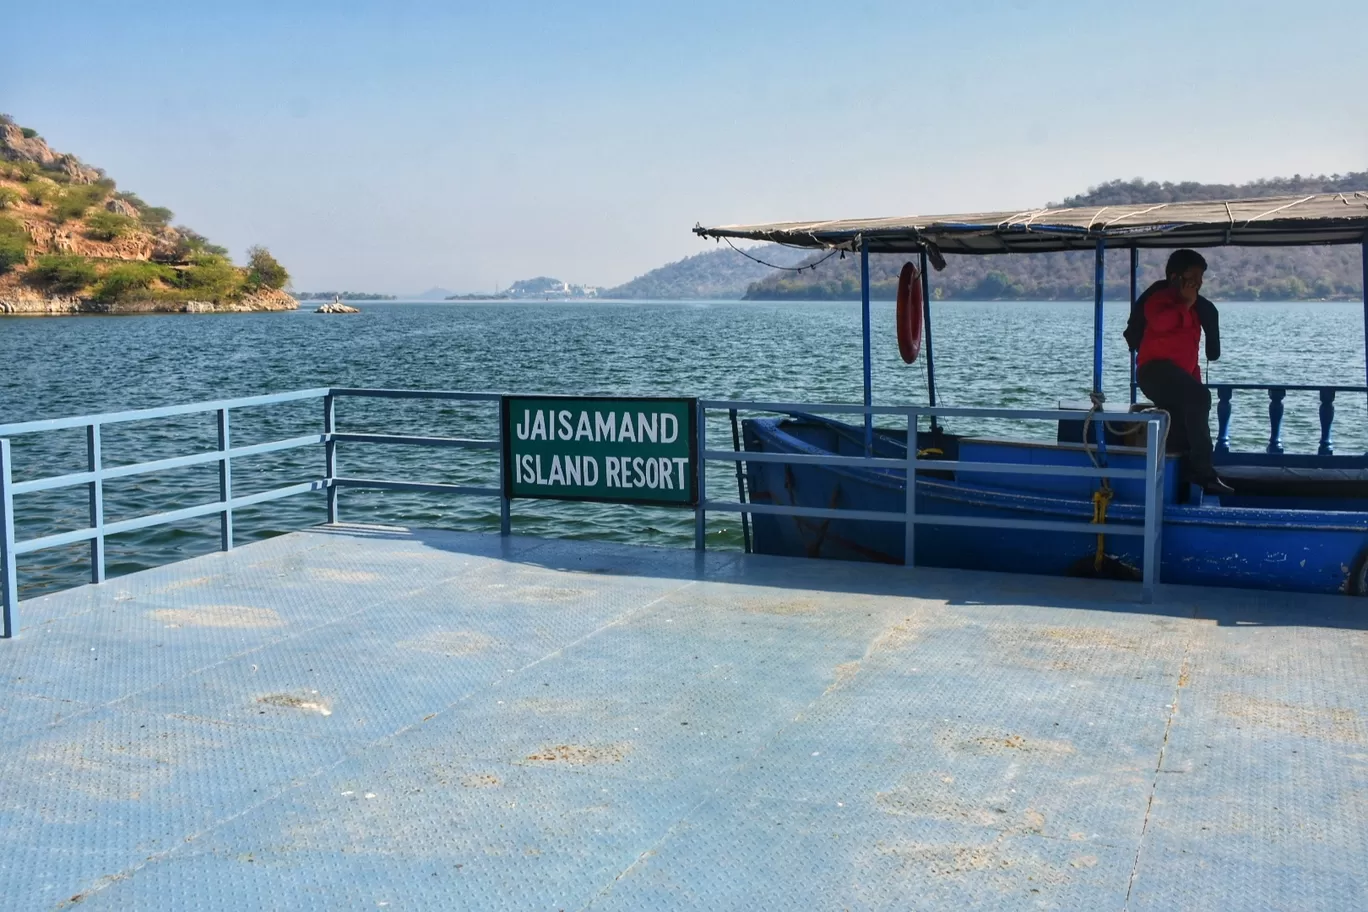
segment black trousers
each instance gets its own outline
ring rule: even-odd
[[[1156,406],[1168,412],[1172,418],[1171,443],[1185,442],[1189,455],[1190,474],[1193,481],[1201,484],[1215,476],[1212,461],[1213,448],[1209,424],[1211,397],[1209,390],[1200,382],[1173,362],[1166,360],[1149,361],[1137,371],[1137,383],[1148,399]]]

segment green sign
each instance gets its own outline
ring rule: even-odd
[[[505,494],[512,497],[691,506],[698,502],[696,400],[671,398],[535,397],[504,396],[502,400],[502,434],[506,467]]]

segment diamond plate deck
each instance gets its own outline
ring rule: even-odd
[[[1090,910],[1357,909],[1368,907],[1368,616],[1360,600],[1174,588],[1142,607],[1134,586],[900,568],[404,529],[340,526],[302,532],[20,604],[18,639],[0,643],[0,878],[6,908],[675,910],[679,909],[1086,909]]]

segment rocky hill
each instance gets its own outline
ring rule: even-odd
[[[1204,293],[1217,300],[1252,300],[1361,299],[1363,291],[1361,248],[1357,245],[1329,247],[1275,248],[1214,248],[1203,252],[1210,265]],[[1094,254],[1084,251],[1031,255],[947,256],[947,269],[932,276],[933,295],[938,299],[997,300],[1092,300]],[[1131,181],[1112,181],[1050,206],[1122,205],[1368,190],[1368,171],[1340,175],[1267,179],[1241,185]],[[802,273],[770,272],[746,288],[746,300],[854,300],[859,298],[858,257],[832,258]],[[871,291],[874,298],[891,299],[895,296],[898,274],[906,257],[876,255],[870,257]],[[1106,264],[1106,294],[1112,300],[1129,295],[1128,253],[1112,254]],[[1160,277],[1167,251],[1154,250],[1141,252],[1141,286]],[[821,251],[805,257],[803,264],[815,264],[826,255]]]
[[[0,114],[0,314],[43,314],[284,310],[297,308],[297,301],[282,290],[289,282],[288,272],[263,248],[251,248],[247,267],[234,266],[226,251],[185,226],[172,226],[172,211],[149,205],[134,194],[120,191],[102,170],[88,166],[74,155],[56,152],[32,129],[22,127]]]
[[[725,247],[702,253],[662,266],[620,286],[600,291],[597,297],[624,300],[698,300],[702,299],[735,300],[742,297],[750,285],[772,274],[774,270],[751,259],[729,247]],[[808,256],[809,251],[773,245],[763,245],[745,251],[750,255],[775,266],[790,267]]]

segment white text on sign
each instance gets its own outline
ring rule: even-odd
[[[642,488],[656,490],[685,490],[689,459],[676,457],[608,457],[603,458],[604,466],[602,476],[605,487],[623,489]],[[598,458],[593,456],[551,455],[548,466],[544,464],[542,455],[523,454],[515,460],[515,478],[518,483],[533,483],[544,486],[593,487],[598,485],[601,476]]]
[[[542,409],[536,410],[524,409],[522,420],[514,427],[518,440],[559,440],[574,441],[651,443],[672,444],[679,438],[679,420],[673,413],[637,412],[634,421],[632,412],[596,412],[581,411],[577,415],[569,410]]]

